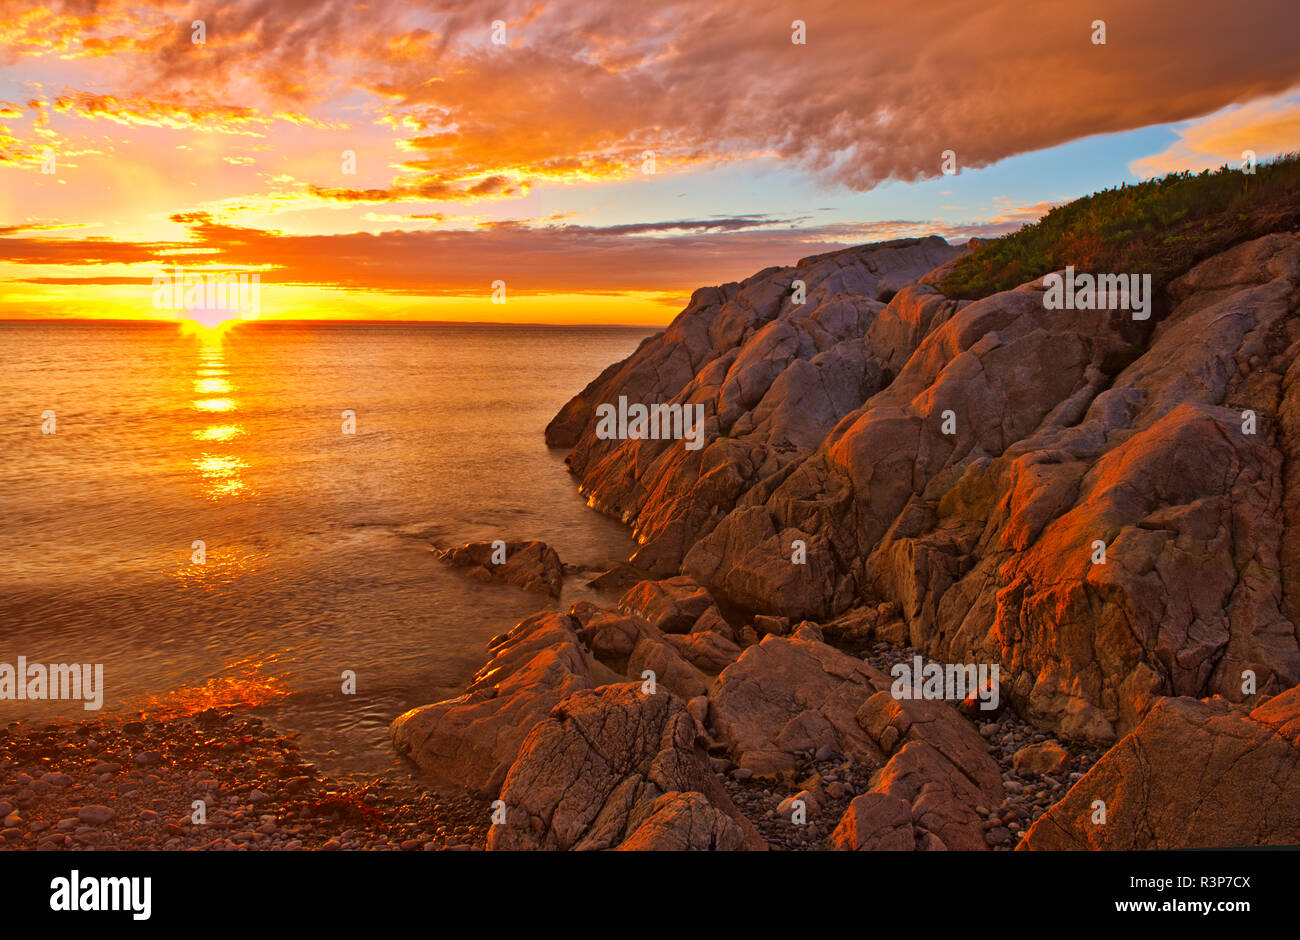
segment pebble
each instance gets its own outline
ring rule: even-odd
[[[105,806],[92,804],[84,806],[77,810],[77,818],[82,821],[94,825],[102,825],[113,819],[115,815],[115,811]]]
[[[1011,842],[1012,838],[1012,833],[1008,828],[996,827],[988,831],[985,836],[986,843],[992,846],[998,846],[1005,845]]]

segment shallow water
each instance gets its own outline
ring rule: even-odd
[[[540,538],[553,545],[566,563],[601,569],[632,552],[629,532],[585,506],[559,452],[546,449],[541,431],[560,406],[611,362],[628,355],[650,330],[621,328],[242,323],[222,334],[186,332],[168,324],[24,323],[0,322],[0,505],[0,662],[103,663],[106,692],[101,713],[69,701],[0,701],[0,725],[16,718],[62,720],[141,711],[164,713],[246,702],[286,731],[300,732],[303,749],[334,771],[382,770],[394,761],[386,725],[406,708],[456,695],[484,658],[484,642],[541,607],[565,607],[585,590],[572,577],[560,602],[498,584],[481,584],[437,563],[429,547],[478,540]],[[356,671],[356,695],[342,695],[343,670]],[[343,434],[344,410],[356,412],[356,434]],[[40,431],[44,411],[55,412],[55,434]],[[194,563],[195,540],[204,542],[205,564]]]

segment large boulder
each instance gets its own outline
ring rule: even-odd
[[[392,722],[390,732],[397,750],[437,777],[457,784],[485,797],[495,796],[526,735],[557,703],[575,691],[619,678],[587,655],[577,634],[578,621],[567,615],[543,612],[529,617],[490,645],[491,659],[475,675],[463,696],[407,711]]]
[[[883,754],[857,723],[856,712],[871,695],[888,688],[891,680],[878,670],[804,633],[801,637],[768,637],[745,650],[738,660],[723,670],[710,694],[711,713],[720,738],[732,750],[737,764],[759,776],[781,777],[795,769],[797,751],[816,751],[824,746],[859,759],[879,760]]]
[[[701,793],[669,792],[659,797],[652,806],[650,815],[618,847],[619,851],[731,850],[757,847],[746,843],[747,834],[734,817],[718,809]]]
[[[618,601],[620,609],[643,619],[653,627],[664,633],[688,634],[702,616],[716,612],[716,605],[713,597],[705,588],[690,578],[680,576],[662,580],[646,580],[639,582],[622,595]]]
[[[705,673],[716,675],[740,657],[741,653],[740,647],[722,634],[712,631],[694,631],[687,635],[668,635],[664,639],[674,647],[683,658],[695,667]]]
[[[530,849],[688,848],[757,849],[764,846],[753,826],[736,810],[710,766],[706,752],[696,739],[696,723],[679,699],[663,691],[646,696],[634,682],[578,692],[564,700],[530,732],[500,791],[506,822],[491,828],[487,848],[495,850]]]
[[[834,846],[842,850],[986,850],[982,816],[975,810],[999,806],[1003,792],[1001,774],[979,732],[950,705],[938,701],[896,700],[887,692],[880,692],[863,704],[856,717],[862,727],[889,757],[888,762],[873,778],[870,792],[854,798],[831,837]]]
[[[1220,699],[1163,698],[1136,728],[1103,756],[1075,786],[1031,827],[1018,849],[1177,849],[1300,844],[1300,690],[1299,686],[1253,707],[1232,704]]]

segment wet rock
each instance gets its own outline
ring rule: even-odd
[[[504,562],[496,563],[501,556],[498,546],[491,542],[470,543],[458,548],[443,550],[436,553],[439,559],[453,566],[463,568],[477,576],[490,580],[502,580],[526,590],[558,597],[561,593],[564,567],[556,551],[540,540],[504,542]]]
[[[616,678],[587,655],[576,631],[577,622],[567,615],[544,612],[529,617],[495,643],[490,661],[476,673],[464,696],[411,710],[395,719],[390,729],[395,746],[429,771],[487,797],[495,796],[526,735],[558,702],[576,690],[591,687],[596,678]]]

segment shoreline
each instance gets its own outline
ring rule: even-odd
[[[103,719],[38,727],[15,722],[0,731],[0,850],[90,851],[139,849],[177,851],[314,850],[482,850],[486,841],[489,805],[467,794],[436,789],[413,773],[403,780],[390,773],[360,781],[322,774],[299,754],[294,734],[284,735],[263,720],[232,709],[210,709],[188,717],[129,720]],[[205,823],[194,823],[195,801],[203,801]]]

